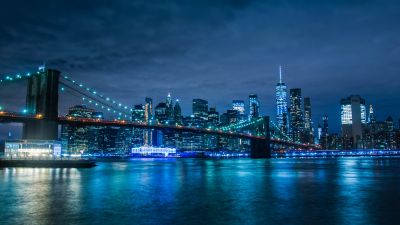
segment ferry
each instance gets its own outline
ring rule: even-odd
[[[161,147],[149,146],[143,146],[139,147],[135,147],[131,149],[131,156],[144,157],[172,157],[176,156],[176,148]]]

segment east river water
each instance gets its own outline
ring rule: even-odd
[[[236,159],[138,159],[116,162],[100,162],[97,167],[90,169],[58,169],[6,168],[0,170],[0,225],[37,224],[131,224],[135,225],[148,224],[160,225],[221,224],[237,225],[250,224],[305,224],[309,225],[318,224],[400,224],[400,158],[377,158],[362,157],[357,158],[273,159],[264,160]]]

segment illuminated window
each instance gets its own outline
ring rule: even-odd
[[[349,104],[345,105],[341,105],[341,123],[344,124],[352,124],[352,114],[351,105]]]

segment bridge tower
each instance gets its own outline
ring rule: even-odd
[[[26,108],[27,114],[34,115],[41,115],[43,119],[41,120],[28,122],[24,124],[23,131],[23,139],[57,140],[58,136],[58,125],[57,121],[58,115],[58,92],[60,71],[51,69],[47,69],[42,71],[38,74],[29,78],[28,80],[26,102]]]
[[[270,138],[269,117],[265,116],[261,125],[262,130],[266,131],[265,132],[264,137],[265,135],[265,139],[251,139],[251,158],[271,158]]]

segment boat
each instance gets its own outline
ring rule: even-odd
[[[170,157],[175,155],[176,153],[176,148],[161,147],[149,146],[145,145],[145,146],[131,148],[131,156],[148,157]]]

